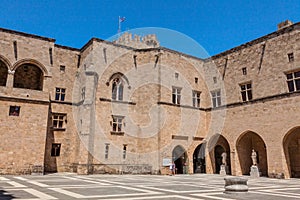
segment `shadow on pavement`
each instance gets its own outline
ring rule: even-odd
[[[8,200],[15,199],[15,197],[13,195],[9,194],[7,194],[8,192],[4,190],[1,190],[0,188],[0,199],[3,200]]]

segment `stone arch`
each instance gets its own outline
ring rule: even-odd
[[[9,61],[2,56],[0,54],[0,86],[6,86],[8,76],[8,72],[10,69],[10,65]]]
[[[37,90],[43,90],[43,84],[44,76],[48,75],[47,74],[47,71],[44,66],[37,61],[33,60],[21,60],[14,65],[13,70],[15,71],[14,76],[14,80],[13,87],[17,88],[21,88]]]
[[[116,100],[121,101],[124,99],[124,93],[125,85],[127,85],[129,89],[130,88],[128,79],[123,73],[119,72],[115,73],[111,76],[110,77],[107,83],[107,86],[111,85],[111,96],[112,100]]]
[[[264,141],[261,136],[260,136],[256,133],[252,131],[247,131],[240,135],[241,136],[237,139],[236,146],[237,152],[242,174],[245,175],[249,175],[250,173],[250,169],[252,165],[252,161],[251,157],[252,149],[256,150],[257,156],[257,161],[259,170],[262,176],[266,176],[268,175],[267,154],[266,146]]]
[[[206,152],[206,143],[202,143],[198,145],[194,151],[193,156],[193,167],[194,165],[193,173],[206,173],[206,162],[205,158]]]
[[[125,81],[125,82],[129,87],[129,81],[127,77],[122,73],[121,72],[117,72],[117,73],[112,74],[106,83],[108,86],[114,78],[118,77]]]
[[[187,168],[186,170],[188,158],[186,150],[180,145],[178,145],[173,149],[172,154],[172,159],[175,164],[176,168],[176,173],[179,174],[187,173]]]
[[[43,76],[48,76],[48,71],[44,65],[38,61],[33,59],[23,59],[21,60],[20,60],[13,65],[12,70],[12,71],[16,71],[17,68],[24,64],[31,64],[36,66],[43,72]]]
[[[294,178],[300,178],[300,127],[295,127],[288,131],[283,140],[283,147],[289,172],[289,177]]]
[[[223,135],[219,134],[214,134],[216,135],[212,136],[209,142],[210,150],[209,154],[213,169],[213,171],[215,174],[219,174],[220,172],[221,167],[222,163],[222,153],[226,153],[226,164],[227,164],[226,168],[226,172],[227,174],[231,174],[231,165],[230,150],[230,146],[227,140]]]

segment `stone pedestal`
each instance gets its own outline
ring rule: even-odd
[[[224,175],[223,176],[227,175],[227,173],[228,169],[227,171],[228,166],[222,165],[219,167],[221,168],[220,171],[220,175]]]
[[[260,176],[259,170],[258,166],[256,166],[252,165],[250,169],[250,177],[255,178],[261,177]]]
[[[231,193],[244,192],[248,192],[248,187],[247,182],[248,180],[244,178],[238,177],[226,177],[228,178],[224,178],[225,182],[225,189],[224,193]]]

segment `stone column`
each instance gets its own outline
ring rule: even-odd
[[[13,88],[13,84],[15,71],[8,70],[8,73],[6,85],[8,88]]]

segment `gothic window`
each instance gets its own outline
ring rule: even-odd
[[[113,100],[117,100],[122,101],[123,99],[123,91],[124,85],[121,79],[120,78],[116,78],[113,80],[112,87],[112,98]]]

